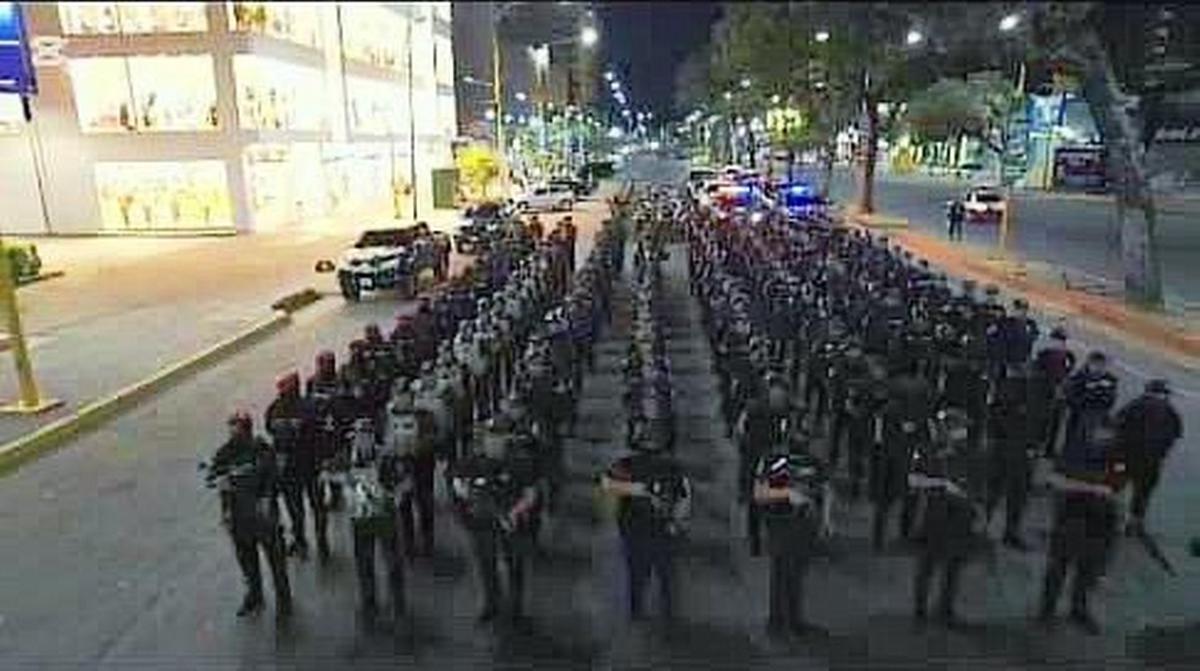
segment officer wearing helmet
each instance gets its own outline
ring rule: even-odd
[[[335,353],[326,349],[317,355],[314,374],[305,382],[305,397],[311,408],[315,426],[314,435],[319,484],[325,484],[319,490],[331,489],[327,509],[339,509],[342,496],[340,486],[332,476],[331,469],[338,453],[344,448],[345,427],[343,388],[342,382],[337,373]],[[320,491],[320,500],[325,501],[324,491]]]
[[[755,466],[753,500],[761,508],[768,532],[768,553],[770,557],[770,591],[768,615],[768,629],[774,636],[789,631],[796,634],[804,634],[808,627],[804,614],[804,579],[812,556],[820,540],[830,535],[833,494],[825,464],[809,452],[808,437],[802,427],[796,427],[787,438],[787,443],[777,444],[765,453]]]
[[[437,399],[432,375],[413,381],[408,389],[394,394],[388,408],[389,419],[387,437],[408,474],[411,486],[400,494],[398,505],[405,548],[409,556],[432,556],[434,544],[434,484],[436,465],[435,451]],[[419,545],[415,530],[419,526],[420,532]]]
[[[304,559],[309,554],[305,528],[305,498],[311,508],[315,522],[318,551],[323,560],[328,559],[329,551],[326,527],[326,513],[322,495],[318,485],[318,465],[316,421],[311,404],[301,395],[299,374],[291,373],[281,377],[277,384],[277,396],[265,412],[264,424],[272,440],[273,447],[280,461],[281,487],[291,523],[292,541],[289,551]]]
[[[276,612],[279,617],[286,617],[293,610],[278,512],[278,467],[275,453],[263,439],[254,435],[251,415],[238,411],[228,419],[229,438],[217,451],[207,468],[206,484],[220,491],[222,523],[230,534],[248,592],[237,612],[240,618],[260,611],[264,604],[259,549],[265,551],[272,574],[276,597]]]
[[[651,577],[657,577],[659,589],[658,604],[664,617],[669,620],[673,614],[674,558],[690,517],[692,492],[691,482],[677,462],[663,452],[665,445],[656,440],[645,424],[639,423],[631,441],[634,452],[615,461],[600,478],[601,490],[616,498],[618,527],[627,568],[627,589],[630,619],[638,620],[644,616],[644,593]]]
[[[525,567],[532,548],[531,523],[539,505],[535,467],[526,456],[514,454],[511,445],[514,438],[510,419],[498,414],[483,430],[476,453],[456,463],[452,479],[451,492],[460,520],[470,537],[483,595],[483,606],[478,619],[482,623],[491,622],[500,612],[502,599],[497,563],[503,559],[508,569],[508,610],[513,622],[524,621]]]

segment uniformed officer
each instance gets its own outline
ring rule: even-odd
[[[326,527],[326,512],[322,494],[319,490],[315,418],[310,405],[301,395],[299,374],[292,373],[282,377],[277,384],[278,396],[266,410],[264,422],[280,461],[281,487],[291,523],[292,543],[288,551],[307,559],[308,547],[305,528],[305,498],[311,508],[315,522],[318,551],[322,559],[328,559],[329,551]]]
[[[673,616],[674,559],[678,544],[685,532],[691,509],[691,483],[676,461],[661,452],[664,446],[654,441],[650,433],[642,429],[636,432],[633,454],[617,460],[601,478],[602,489],[618,499],[617,518],[627,570],[630,618],[636,620],[643,617],[644,592],[652,575],[658,579],[660,611],[667,620]]]
[[[747,504],[747,532],[752,556],[761,555],[761,530],[760,507],[753,501],[754,470],[760,461],[773,446],[788,444],[789,436],[793,428],[798,428],[798,418],[792,408],[786,383],[781,376],[773,373],[765,377],[766,391],[750,403],[739,419],[735,431],[739,448],[739,469],[740,496]]]
[[[207,467],[206,483],[220,491],[222,522],[230,534],[248,592],[236,614],[240,617],[260,611],[264,603],[259,553],[260,545],[265,552],[272,574],[276,597],[276,609],[278,617],[286,617],[293,610],[278,512],[278,471],[275,453],[264,440],[254,435],[250,414],[238,411],[229,418],[229,439],[220,447]]]
[[[1043,392],[1039,397],[1047,408],[1046,421],[1044,428],[1044,453],[1047,458],[1055,458],[1057,451],[1058,435],[1066,407],[1065,400],[1065,382],[1075,369],[1075,356],[1067,344],[1067,333],[1060,327],[1051,330],[1049,344],[1038,352],[1033,367],[1035,378],[1042,386]]]
[[[1098,351],[1093,351],[1087,356],[1083,368],[1070,376],[1065,384],[1064,395],[1068,412],[1066,425],[1064,446],[1061,461],[1067,470],[1083,470],[1089,459],[1088,451],[1096,443],[1092,435],[1106,420],[1115,403],[1117,394],[1117,380],[1107,369],[1107,355]]]
[[[1124,452],[1132,488],[1132,494],[1127,532],[1132,535],[1144,532],[1144,519],[1150,497],[1158,483],[1163,463],[1172,447],[1183,434],[1182,422],[1178,413],[1169,401],[1170,391],[1167,380],[1155,379],[1147,382],[1142,395],[1122,408],[1116,419],[1119,443]]]
[[[350,512],[356,570],[360,592],[362,615],[367,622],[373,621],[378,611],[376,591],[376,548],[382,553],[388,577],[393,615],[398,622],[403,616],[405,605],[403,563],[400,559],[396,519],[398,498],[413,489],[412,474],[405,468],[406,464],[394,450],[395,445],[385,443],[381,448],[371,435],[354,441],[351,457],[350,484]],[[405,427],[393,430],[402,435],[415,432],[414,428]],[[393,419],[397,424],[405,420],[415,424],[415,417]]]
[[[340,509],[342,502],[341,486],[333,476],[332,467],[337,455],[344,447],[345,427],[343,423],[343,385],[337,374],[335,353],[326,349],[317,355],[314,375],[306,381],[306,398],[312,409],[315,427],[314,436],[318,473],[319,490],[329,489],[327,502],[324,491],[319,491],[320,497],[325,504],[326,512]]]
[[[992,405],[989,450],[991,452],[986,514],[989,522],[1001,499],[1005,500],[1006,514],[1003,538],[1005,546],[1024,551],[1027,547],[1021,536],[1021,523],[1028,498],[1034,455],[1034,410],[1031,406],[1029,394],[1030,384],[1029,378],[1022,370],[1010,373],[998,383],[999,391]]]
[[[807,437],[795,430],[791,437],[791,445],[778,445],[759,461],[755,470],[754,502],[762,506],[768,532],[768,549],[771,559],[768,629],[774,634],[790,631],[801,635],[807,628],[804,612],[804,582],[809,563],[819,539],[828,537],[831,528],[832,492],[825,464],[808,452]]]
[[[411,485],[399,493],[397,505],[401,524],[400,529],[408,556],[431,556],[434,548],[434,483],[436,464],[434,445],[436,431],[432,395],[432,380],[419,380],[413,382],[409,393],[394,394],[389,407],[390,420],[385,438],[391,442],[391,448],[400,460]],[[416,532],[419,527],[419,542]]]
[[[524,619],[523,599],[526,563],[533,548],[530,525],[538,505],[538,495],[534,465],[522,455],[510,454],[513,437],[510,420],[498,415],[483,431],[480,451],[456,464],[452,482],[452,493],[463,524],[470,536],[484,599],[479,619],[481,623],[491,622],[500,612],[501,593],[497,564],[502,558],[507,565],[509,615],[517,623]]]
[[[972,450],[967,431],[969,420],[965,412],[955,407],[938,411],[932,423],[930,440],[914,454],[914,465],[908,477],[909,486],[923,494],[926,503],[922,535],[924,543],[917,560],[914,582],[914,615],[919,622],[926,619],[930,588],[935,573],[940,567],[943,579],[936,613],[944,623],[952,626],[960,623],[954,609],[961,572],[969,558],[981,495],[979,458]]]
[[[916,361],[908,361],[888,385],[888,400],[883,413],[882,431],[883,447],[873,461],[874,516],[872,538],[876,551],[883,548],[890,512],[897,500],[904,500],[901,515],[901,534],[906,538],[910,536],[915,500],[908,490],[907,477],[914,450],[928,437],[927,423],[932,415],[931,391],[927,382],[917,374],[918,365]]]

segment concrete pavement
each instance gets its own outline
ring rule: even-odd
[[[1176,665],[1182,669],[1200,656],[1195,644],[1200,561],[1185,558],[1182,548],[1197,526],[1187,512],[1200,507],[1200,492],[1188,485],[1200,474],[1200,451],[1190,436],[1173,455],[1148,520],[1181,573],[1167,580],[1137,548],[1124,543],[1098,601],[1106,635],[1093,640],[1064,627],[1045,634],[1027,627],[1042,564],[1045,501],[1035,500],[1029,526],[1038,550],[1025,556],[1003,552],[995,574],[982,565],[969,568],[962,611],[978,625],[962,633],[912,632],[907,617],[911,562],[900,549],[879,558],[867,552],[867,509],[842,502],[835,513],[839,533],[828,558],[817,562],[810,576],[809,612],[828,632],[789,644],[768,644],[761,635],[766,599],[765,560],[748,558],[732,485],[733,453],[717,417],[707,349],[683,284],[684,249],[675,246],[668,266],[669,348],[682,417],[679,455],[691,471],[698,491],[691,541],[680,566],[682,624],[671,632],[624,625],[621,615],[620,570],[612,524],[594,513],[590,477],[621,451],[620,363],[628,315],[621,313],[599,348],[598,372],[586,379],[580,427],[566,449],[569,474],[562,515],[547,531],[552,540],[548,560],[537,565],[530,582],[532,634],[475,628],[474,584],[464,540],[444,509],[440,511],[435,558],[417,564],[410,575],[412,624],[396,636],[384,628],[362,631],[354,616],[356,595],[345,518],[333,517],[334,563],[329,571],[291,560],[298,612],[292,626],[277,630],[269,614],[251,622],[232,617],[242,594],[231,549],[217,522],[217,497],[203,488],[195,464],[216,449],[228,409],[244,403],[260,414],[269,400],[274,374],[294,366],[309,370],[314,352],[326,346],[340,351],[369,321],[389,322],[398,306],[390,300],[348,304],[330,299],[298,315],[296,325],[216,366],[5,480],[0,490],[0,558],[0,668],[367,668],[418,665],[431,668],[549,667],[554,668],[924,668],[932,662],[945,668],[1058,666],[1084,669]],[[1105,347],[1116,361],[1125,399],[1145,376],[1165,374],[1174,380],[1181,412],[1190,424],[1200,417],[1200,384],[1193,374],[1069,323],[1077,347]],[[1163,628],[1145,637],[1146,624]]]

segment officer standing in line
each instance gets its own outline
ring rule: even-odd
[[[480,452],[458,462],[452,480],[452,494],[462,522],[470,536],[484,598],[483,606],[478,619],[480,623],[491,622],[500,612],[501,594],[497,563],[502,559],[507,563],[509,615],[515,623],[524,623],[523,601],[526,563],[532,550],[531,523],[539,502],[534,465],[524,458],[509,453],[513,436],[509,419],[499,415],[484,429]]]
[[[1065,386],[1064,395],[1068,411],[1063,452],[1061,457],[1064,467],[1069,471],[1083,470],[1089,461],[1088,453],[1096,442],[1093,435],[1107,419],[1116,401],[1117,393],[1117,379],[1107,370],[1107,356],[1098,350],[1087,355],[1083,368],[1070,376]]]
[[[1076,361],[1074,353],[1068,348],[1066,331],[1057,326],[1050,332],[1050,343],[1038,352],[1033,367],[1043,392],[1040,398],[1048,409],[1044,437],[1044,453],[1047,458],[1055,458],[1058,436],[1066,408],[1065,399],[1065,383],[1074,370]]]
[[[1125,457],[1132,488],[1130,515],[1126,531],[1130,536],[1145,532],[1144,519],[1149,500],[1159,480],[1162,464],[1172,447],[1183,434],[1182,422],[1178,413],[1169,401],[1170,390],[1166,380],[1155,379],[1147,382],[1143,394],[1122,408],[1116,419],[1119,443]]]
[[[251,416],[244,412],[237,412],[229,418],[229,439],[220,447],[207,467],[206,484],[220,491],[222,523],[229,531],[248,592],[236,614],[241,617],[261,611],[264,602],[259,554],[259,546],[265,551],[272,575],[276,596],[276,611],[279,618],[290,616],[292,604],[278,511],[278,475],[276,454],[263,439],[254,435]]]
[[[293,541],[288,550],[303,559],[307,559],[308,549],[305,527],[305,497],[311,507],[315,521],[318,549],[321,559],[328,559],[329,551],[326,526],[327,518],[323,499],[318,484],[318,470],[315,435],[315,421],[310,404],[300,395],[300,379],[298,373],[291,373],[281,378],[277,384],[278,395],[265,412],[264,422],[280,461],[281,486],[290,520]]]
[[[1003,541],[1006,546],[1023,552],[1027,547],[1021,536],[1022,519],[1028,498],[1032,473],[1032,459],[1035,455],[1032,415],[1029,394],[1030,384],[1029,377],[1022,372],[1012,373],[999,382],[999,391],[993,403],[990,425],[991,439],[989,443],[990,460],[986,518],[989,523],[1001,499],[1005,501],[1006,512]]]
[[[652,576],[657,577],[659,589],[659,605],[664,619],[670,620],[673,616],[674,557],[690,514],[692,489],[690,481],[674,459],[661,453],[663,446],[655,442],[643,423],[636,428],[633,444],[634,453],[616,461],[601,478],[601,488],[618,499],[617,518],[627,570],[630,618],[637,621],[643,617],[644,592]]]
[[[898,499],[902,499],[901,532],[904,537],[910,537],[915,501],[909,491],[907,478],[914,450],[928,438],[927,423],[932,415],[932,394],[928,383],[917,374],[918,362],[908,360],[888,386],[888,401],[883,413],[883,448],[874,458],[873,483],[875,508],[872,528],[873,547],[882,551],[891,510]]]
[[[832,493],[827,471],[821,461],[809,453],[806,436],[800,431],[793,431],[790,446],[778,446],[756,464],[754,502],[762,507],[768,530],[768,550],[771,557],[770,598],[768,629],[775,636],[788,630],[797,635],[805,633],[808,627],[804,615],[804,582],[811,558],[820,539],[828,537],[831,527]]]
[[[759,556],[761,552],[761,509],[753,499],[754,470],[772,446],[788,444],[788,436],[791,430],[800,428],[791,411],[787,386],[781,376],[771,372],[765,378],[766,390],[749,404],[738,421],[735,433],[739,441],[739,468],[740,496],[747,504],[747,530],[752,556]]]
[[[434,396],[433,379],[414,380],[410,393],[394,395],[390,407],[389,437],[392,443],[392,449],[402,460],[405,471],[411,475],[411,487],[399,494],[398,509],[401,522],[400,528],[408,557],[431,556],[434,548],[434,484],[436,465],[435,443],[436,439],[436,405],[438,401]],[[416,530],[419,526],[419,545]]]
[[[357,440],[352,448],[350,476],[350,512],[356,570],[360,591],[362,616],[368,624],[374,620],[378,611],[376,592],[376,547],[382,553],[388,577],[394,620],[400,621],[405,610],[404,567],[400,558],[396,519],[398,499],[412,491],[414,485],[411,471],[406,468],[411,462],[401,458],[411,456],[398,454],[393,448],[410,446],[403,439],[381,447],[373,440]],[[397,437],[415,434],[415,416],[393,416],[390,432]]]
[[[327,484],[331,489],[336,486],[331,477],[330,469],[333,461],[343,445],[344,429],[340,420],[340,398],[342,394],[342,384],[337,374],[335,353],[326,349],[317,355],[314,375],[306,381],[305,397],[312,409],[315,427],[314,436],[316,457],[318,469],[318,494],[326,513],[338,507],[333,504],[341,498],[340,486],[336,491],[330,491],[328,504],[323,490]]]
[[[908,479],[909,486],[925,493],[926,501],[923,535],[925,542],[917,561],[914,584],[914,615],[918,622],[923,622],[927,616],[930,587],[936,570],[941,567],[943,581],[939,597],[937,614],[942,622],[950,626],[961,624],[954,610],[961,572],[969,557],[977,508],[979,471],[977,457],[971,450],[967,432],[968,418],[964,412],[956,408],[940,411],[932,422],[931,440],[916,453],[917,459]]]

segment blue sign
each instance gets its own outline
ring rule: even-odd
[[[29,47],[23,24],[21,8],[14,2],[0,2],[0,93],[27,95],[35,94],[37,89],[33,66],[30,57]]]

